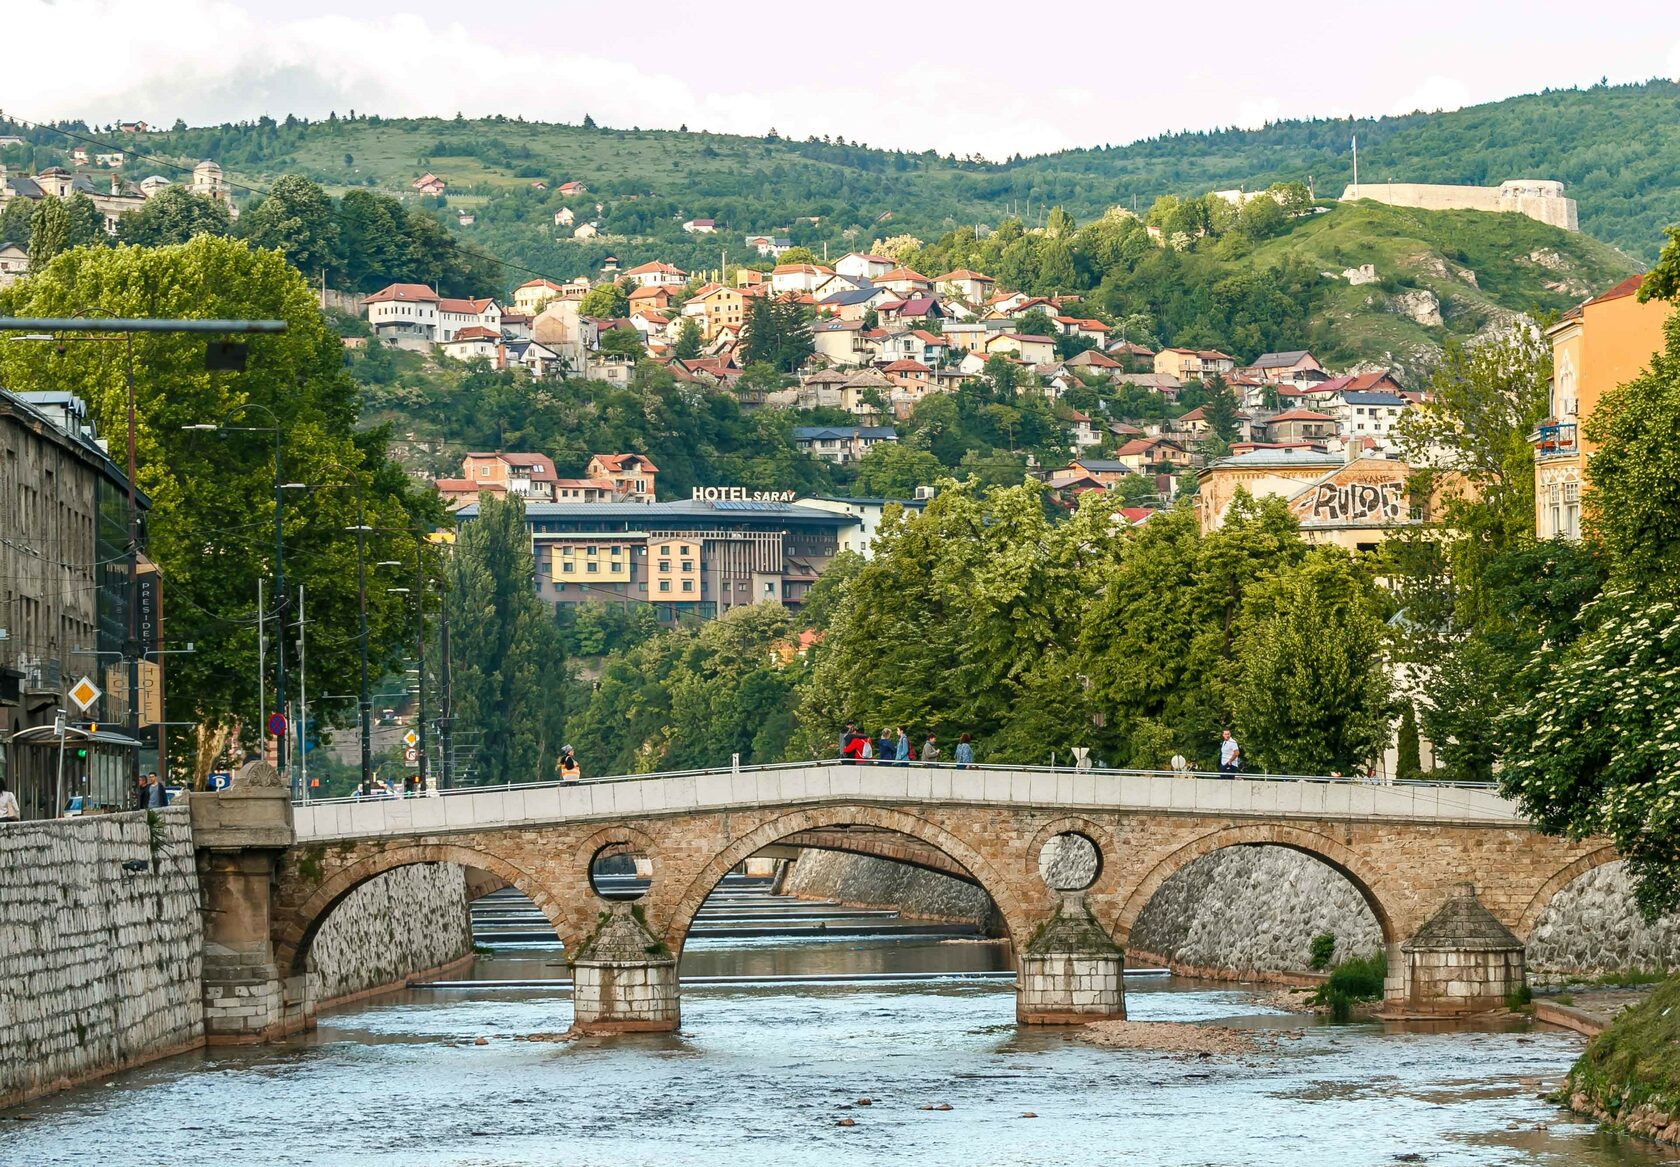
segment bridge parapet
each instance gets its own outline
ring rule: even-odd
[[[311,841],[479,830],[551,822],[652,818],[736,808],[791,807],[851,799],[888,803],[1055,807],[1073,810],[1140,811],[1251,817],[1494,823],[1527,826],[1514,805],[1490,789],[1447,785],[1377,785],[1328,779],[1183,777],[1169,773],[1055,770],[1027,768],[818,764],[628,777],[574,783],[457,790],[438,797],[304,803],[295,809],[298,838]]]

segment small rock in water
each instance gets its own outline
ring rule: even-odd
[[[933,1109],[937,1111],[950,1111],[954,1109],[951,1104],[943,1102],[934,1106]]]
[[[1521,1124],[1514,1120],[1508,1122],[1506,1126],[1506,1130],[1513,1131],[1521,1129]]]
[[[936,1108],[931,1104],[924,1104],[917,1108],[922,1111],[931,1111]]]
[[[857,1099],[856,1104],[858,1106],[868,1106],[872,1105],[872,1099],[866,1096]]]
[[[1022,1113],[1021,1117],[1030,1119],[1039,1117],[1034,1112],[1028,1111]]]
[[[1398,1162],[1424,1162],[1426,1157],[1419,1153],[1411,1152],[1395,1154],[1394,1159]]]
[[[838,1120],[836,1125],[842,1127],[854,1127],[857,1122],[853,1119],[849,1117]]]
[[[487,1037],[481,1037],[476,1038],[473,1044],[476,1046],[485,1046],[489,1044]]]

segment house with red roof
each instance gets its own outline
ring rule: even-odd
[[[684,222],[681,226],[684,231],[693,234],[710,234],[716,231],[716,221],[709,218],[694,218]]]
[[[930,292],[932,288],[932,282],[926,277],[910,269],[903,267],[897,267],[873,279],[875,284],[906,298]]]
[[[881,302],[877,308],[878,317],[885,323],[918,324],[944,319],[944,312],[938,300],[930,295],[918,295],[912,297]]]
[[[970,304],[981,305],[992,294],[996,281],[992,277],[967,269],[957,269],[934,278],[934,288],[940,295],[965,301]]]
[[[364,307],[370,327],[377,338],[388,341],[436,342],[439,329],[439,296],[428,285],[412,283],[394,283],[366,297]]]
[[[1294,407],[1276,414],[1265,421],[1265,437],[1269,443],[1293,444],[1298,443],[1321,443],[1337,434],[1338,430],[1337,419],[1329,414],[1301,407]]]
[[[423,195],[438,196],[445,193],[446,187],[444,180],[429,172],[414,180],[411,184],[412,188]]]
[[[897,262],[889,257],[860,253],[850,253],[835,262],[833,266],[838,274],[874,281],[898,267]]]
[[[688,273],[672,265],[660,262],[649,262],[625,271],[624,276],[634,281],[640,286],[663,286],[677,288],[686,285],[688,281]]]
[[[490,298],[469,299],[439,298],[438,303],[438,334],[436,338],[440,343],[446,343],[454,339],[459,331],[466,328],[476,328],[488,330],[500,335],[502,310],[495,300]]]
[[[658,468],[647,456],[631,453],[593,454],[586,468],[588,478],[603,480],[611,484],[614,492],[614,501],[649,503],[655,502],[655,491]]]

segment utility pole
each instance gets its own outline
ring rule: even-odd
[[[125,335],[126,356],[127,487],[128,527],[127,569],[128,573],[127,685],[129,710],[126,721],[131,739],[136,743],[130,755],[129,789],[136,789],[139,783],[140,767],[139,752],[140,698],[139,681],[140,671],[138,557],[138,524],[136,438],[136,412],[132,333]],[[167,758],[162,757],[163,730],[158,728],[159,751],[158,768],[165,786],[168,778]]]
[[[300,584],[298,602],[298,631],[297,646],[299,657],[299,715],[297,719],[297,742],[296,747],[300,777],[300,787],[303,799],[307,801],[309,797],[309,786],[307,768],[307,717],[305,588]]]
[[[263,579],[259,576],[257,582],[257,617],[259,672],[259,713],[258,722],[259,742],[262,734],[266,734],[267,715],[265,682],[266,678],[266,661],[265,652],[266,630],[266,611],[264,603]]]
[[[277,417],[274,426],[275,506],[274,527],[275,549],[275,594],[279,627],[276,644],[276,710],[284,715],[287,710],[284,640],[286,597],[283,563],[284,548],[283,535],[283,514],[284,480],[282,466],[282,433]],[[276,767],[283,775],[287,773],[287,735],[282,732],[276,735]],[[298,797],[294,788],[293,797]]]
[[[440,604],[441,701],[440,731],[442,754],[442,788],[447,789],[453,788],[454,770],[450,640],[447,602]]]
[[[357,542],[357,571],[360,665],[360,752],[361,780],[366,790],[372,791],[371,734],[371,700],[368,667],[368,633],[365,570],[365,535],[367,530],[363,507],[363,497],[358,479],[358,502],[356,536]]]
[[[424,606],[426,594],[424,562],[425,537],[417,532],[416,555],[416,582],[415,591],[417,626],[417,664],[416,719],[418,739],[419,789],[421,793],[427,789],[428,769],[428,750],[425,708],[425,649]]]

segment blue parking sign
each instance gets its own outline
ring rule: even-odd
[[[228,772],[213,772],[208,775],[208,790],[213,791],[219,791],[229,788],[232,782],[232,774]]]

